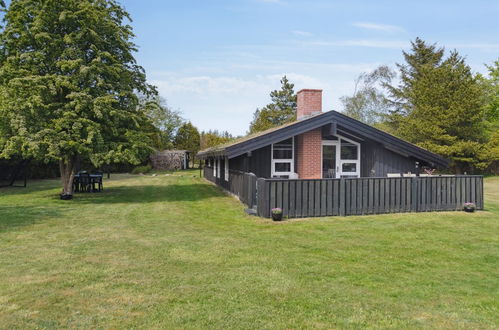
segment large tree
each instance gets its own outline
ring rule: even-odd
[[[146,83],[146,78],[143,68],[139,66],[134,58],[136,47],[132,41],[133,34],[128,13],[114,0],[12,0],[4,18],[4,26],[0,36],[0,114],[1,120],[0,156],[8,158],[16,154],[26,158],[31,157],[47,161],[54,160],[59,161],[64,195],[72,195],[72,182],[75,170],[75,163],[79,155],[90,158],[96,166],[104,163],[119,162],[139,163],[148,152],[149,139],[140,127],[149,121],[138,105],[137,93],[149,95],[154,93],[154,88]]]
[[[352,96],[343,96],[340,99],[343,104],[343,112],[350,117],[371,125],[379,123],[383,121],[390,108],[390,103],[383,91],[382,85],[390,82],[397,74],[387,66],[381,66],[368,73],[363,73],[356,79],[354,92]]]
[[[176,133],[179,128],[183,123],[183,119],[180,112],[173,110],[169,107],[164,99],[157,95],[154,95],[150,97],[146,97],[142,96],[140,99],[140,108],[141,106],[149,119],[150,119],[152,127],[150,135],[153,142],[153,147],[158,150],[171,149],[174,145],[174,141]]]
[[[175,139],[175,147],[178,149],[187,150],[193,152],[195,155],[200,149],[200,135],[198,130],[191,122],[187,122],[182,125],[178,130]]]
[[[253,133],[261,131],[290,122],[296,119],[296,115],[297,97],[294,91],[294,84],[289,82],[285,75],[281,80],[281,89],[272,91],[270,94],[271,99],[271,103],[255,111],[253,121],[251,122],[249,132]]]
[[[472,169],[476,162],[484,139],[483,132],[483,90],[480,85],[479,78],[473,74],[463,58],[456,51],[452,51],[448,57],[444,59],[444,49],[426,43],[418,38],[412,45],[411,52],[404,52],[405,64],[397,64],[400,72],[400,84],[396,86],[387,86],[391,94],[395,110],[390,117],[390,123],[397,135],[420,146],[449,158],[453,161],[452,165],[456,171],[461,172]]]

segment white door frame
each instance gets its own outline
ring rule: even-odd
[[[354,141],[350,139],[344,137],[340,135],[335,135],[339,140],[322,140],[321,153],[321,174],[323,177],[323,168],[322,170],[323,162],[323,146],[327,145],[331,145],[336,147],[336,166],[335,177],[340,179],[342,175],[349,175],[353,176],[360,177],[360,157],[361,155],[360,150],[361,146],[360,143]],[[357,146],[357,160],[345,160],[341,159],[341,139],[351,143]],[[356,163],[356,172],[343,172],[342,167],[344,163]]]

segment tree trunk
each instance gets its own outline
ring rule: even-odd
[[[73,193],[73,181],[75,173],[76,164],[77,156],[73,155],[59,161],[59,165],[60,169],[61,179],[63,190],[61,196],[71,196]]]

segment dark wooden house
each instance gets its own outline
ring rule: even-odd
[[[229,181],[229,170],[253,173],[258,177],[269,178],[309,179],[366,177],[409,176],[417,174],[422,167],[443,168],[448,167],[448,161],[440,156],[335,111],[322,112],[322,90],[305,89],[298,92],[297,121],[243,138],[231,143],[200,151],[198,157],[205,160],[208,167],[212,167],[217,180]]]

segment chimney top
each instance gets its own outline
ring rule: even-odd
[[[297,119],[299,120],[304,119],[322,112],[322,89],[303,89],[297,92]]]

